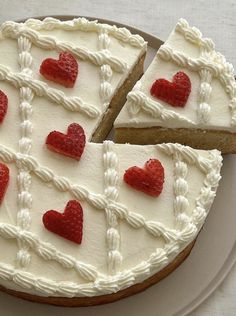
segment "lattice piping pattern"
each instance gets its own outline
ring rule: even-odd
[[[106,211],[107,207],[115,216],[121,220],[125,220],[130,226],[137,229],[144,228],[149,233],[157,238],[162,237],[165,241],[165,245],[163,249],[157,249],[155,253],[152,253],[147,261],[136,266],[130,270],[114,274],[114,278],[101,274],[94,266],[82,262],[78,262],[71,256],[61,253],[51,244],[42,242],[32,233],[24,230],[16,226],[4,223],[0,223],[0,235],[5,238],[14,238],[18,240],[22,240],[40,256],[45,257],[46,260],[52,260],[56,261],[64,267],[71,269],[75,269],[82,277],[89,281],[95,281],[95,283],[83,284],[74,284],[72,292],[71,283],[64,282],[56,285],[54,281],[37,278],[38,282],[32,281],[33,276],[19,270],[19,278],[15,279],[10,272],[11,268],[4,265],[0,265],[0,276],[6,279],[10,279],[24,287],[26,286],[24,278],[27,276],[27,285],[35,289],[39,289],[37,282],[47,285],[51,289],[47,293],[59,295],[64,288],[64,295],[69,297],[77,295],[88,295],[88,285],[90,289],[89,295],[97,295],[100,293],[110,293],[119,289],[126,287],[128,282],[133,284],[134,280],[150,275],[155,267],[161,267],[171,260],[180,250],[179,241],[184,248],[196,235],[207,214],[207,212],[215,194],[215,189],[220,178],[219,169],[221,157],[217,156],[217,151],[211,153],[209,159],[204,159],[193,150],[184,147],[180,145],[166,144],[162,145],[156,145],[157,149],[168,155],[173,156],[173,159],[180,158],[185,164],[196,165],[206,176],[196,207],[193,212],[193,218],[184,221],[179,229],[169,229],[159,222],[146,220],[142,215],[129,211],[126,206],[120,203],[111,201],[109,197],[94,193],[89,192],[89,190],[78,184],[71,184],[69,180],[54,174],[52,170],[39,165],[35,158],[31,156],[18,153],[4,146],[0,145],[0,157],[1,161],[9,163],[15,163],[19,160],[29,168],[30,172],[38,176],[41,181],[46,182],[51,182],[59,191],[67,191],[81,201],[85,200],[97,209]],[[180,170],[187,167],[175,165],[174,172],[177,176],[173,187],[177,187],[178,178],[185,176],[185,170]],[[110,151],[113,145],[112,142],[104,142],[104,148]],[[107,159],[105,150],[105,159]],[[209,197],[205,200],[206,195]],[[98,286],[101,282],[102,286]]]
[[[118,157],[115,152],[115,145],[111,142],[106,141],[103,146],[105,171],[104,182],[104,194],[99,194],[91,191],[79,183],[73,183],[68,179],[57,174],[52,170],[42,165],[30,153],[30,146],[31,126],[29,122],[30,112],[26,116],[22,126],[22,135],[28,135],[28,140],[24,139],[24,147],[20,139],[18,152],[9,147],[0,145],[0,162],[16,164],[19,170],[19,181],[23,180],[20,174],[22,170],[27,173],[27,181],[19,188],[22,192],[26,189],[30,192],[30,178],[35,175],[42,183],[50,183],[59,191],[66,192],[76,199],[87,202],[96,210],[103,210],[107,215],[107,223],[108,265],[109,275],[102,274],[93,265],[79,261],[75,258],[60,251],[52,244],[41,241],[30,229],[30,225],[0,223],[0,237],[8,239],[15,239],[19,243],[20,249],[24,249],[28,255],[30,250],[46,261],[55,261],[64,268],[74,270],[89,283],[79,284],[72,282],[58,282],[45,278],[35,276],[19,267],[8,264],[0,263],[0,279],[9,280],[27,290],[31,289],[47,295],[59,295],[70,297],[79,295],[84,296],[91,296],[112,293],[132,285],[137,281],[144,279],[166,264],[190,242],[195,238],[201,224],[206,217],[209,205],[214,197],[214,193],[220,176],[219,171],[220,163],[217,151],[211,153],[212,157],[204,159],[193,150],[172,144],[157,145],[156,148],[168,156],[178,157],[183,160],[183,164],[196,165],[206,176],[203,187],[194,212],[194,216],[183,223],[175,229],[170,229],[160,222],[148,220],[143,216],[130,210],[124,204],[117,202],[118,194],[117,182],[118,178]],[[41,47],[49,49],[66,49],[73,52],[77,56],[84,58],[100,66],[102,81],[105,88],[101,92],[104,102],[108,102],[110,90],[109,85],[113,71],[124,71],[126,66],[122,63],[118,63],[112,56],[108,56],[106,51],[109,44],[108,34],[115,33],[117,37],[122,37],[122,33],[114,29],[99,29],[99,37],[101,52],[95,55],[70,46],[66,43],[56,42],[52,38],[39,35],[37,31],[23,31],[22,25],[17,24],[5,23],[1,29],[2,35],[18,39],[20,50],[20,57],[21,73],[13,73],[5,66],[0,65],[0,80],[5,80],[21,90],[21,110],[24,111],[24,105],[30,106],[34,95],[43,96],[71,111],[83,111],[92,117],[98,115],[94,109],[77,97],[69,98],[58,90],[50,88],[41,81],[32,79],[28,50],[31,43],[39,42]],[[122,262],[122,255],[120,251],[120,238],[118,230],[119,221],[124,220],[131,228],[140,229],[145,229],[147,233],[156,238],[163,238],[165,246],[157,249],[144,261],[130,269],[119,272]],[[132,42],[134,46],[140,45],[139,37],[131,37],[123,34],[123,41]],[[184,172],[178,171],[178,167],[175,163],[176,183],[180,177],[184,178]],[[27,260],[19,259],[20,265],[26,268],[30,258],[30,254]],[[32,20],[27,24],[34,23],[36,29],[43,26]],[[48,28],[53,27],[54,20],[48,20]],[[66,28],[75,27],[67,24],[62,25]],[[28,64],[23,55],[28,55]],[[93,27],[89,23],[86,27]],[[205,200],[206,194],[209,198]],[[216,161],[216,166],[212,166]],[[29,203],[28,208],[32,207]]]

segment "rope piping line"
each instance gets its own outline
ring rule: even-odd
[[[30,171],[26,165],[22,165],[20,161],[17,161],[16,165],[18,169],[18,174],[17,178],[18,182],[18,201],[17,224],[21,229],[28,230],[31,224],[31,218],[30,213],[32,205],[32,196],[30,192],[31,182],[31,176]],[[19,151],[22,154],[29,154],[31,149],[32,143],[31,136],[33,127],[30,118],[32,114],[32,102],[34,95],[31,89],[24,87],[20,87],[20,103],[19,107],[21,120],[20,128],[21,132],[21,137],[18,143]],[[31,67],[33,59],[30,53],[31,47],[31,43],[27,38],[23,37],[19,37],[18,41],[19,59],[19,63],[21,70],[23,74],[25,73],[32,78],[33,71],[32,73]],[[19,249],[16,256],[16,266],[26,267],[30,262],[31,257],[28,250],[29,250],[28,246],[22,240],[18,240]]]

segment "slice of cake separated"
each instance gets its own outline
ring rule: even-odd
[[[43,21],[29,20],[22,24],[7,21],[1,26],[0,55],[0,289],[16,296],[35,301],[66,306],[84,306],[110,302],[143,290],[175,269],[189,254],[213,202],[220,177],[222,158],[218,150],[205,151],[193,149],[178,144],[142,145],[116,144],[109,141],[98,144],[87,141],[96,138],[96,132],[101,137],[104,118],[108,117],[112,125],[112,117],[108,114],[115,99],[114,114],[118,107],[116,95],[124,92],[141,73],[146,44],[140,37],[131,35],[127,30],[78,19],[72,21],[62,22],[51,18]]]
[[[143,144],[150,144],[166,142],[176,142],[202,149],[211,149],[216,148],[225,153],[236,153],[236,86],[233,66],[225,60],[224,56],[215,51],[214,44],[211,39],[203,38],[201,33],[196,27],[190,27],[186,20],[181,18],[165,43],[161,46],[151,64],[141,79],[128,95],[126,104],[115,121],[116,141]]]
[[[147,45],[143,38],[138,35],[133,35],[127,29],[78,18],[70,21],[62,21],[52,18],[47,18],[42,21],[34,19],[29,19],[25,23],[7,22],[3,23],[0,29],[1,34],[0,47],[0,80],[5,82],[7,94],[14,95],[14,87],[24,86],[32,91],[34,105],[34,116],[40,116],[43,121],[42,126],[44,130],[51,129],[55,122],[53,118],[57,116],[57,122],[61,129],[72,120],[83,126],[87,140],[101,141],[105,138],[111,129],[115,118],[125,102],[127,94],[143,73],[143,64]],[[77,69],[70,65],[72,77],[70,83],[63,78],[56,78],[57,72],[53,81],[46,80],[53,74],[48,73],[56,67],[55,62],[59,62],[60,70],[63,70],[63,56],[65,52],[74,58]],[[39,69],[45,60],[47,69],[40,73]],[[47,60],[50,59],[51,65]]]

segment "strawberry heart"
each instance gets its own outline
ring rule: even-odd
[[[59,60],[57,60],[50,58],[45,59],[42,63],[40,67],[40,73],[48,80],[50,80],[60,84],[66,87],[73,87],[75,83],[78,73],[78,64],[76,60],[73,55],[67,52],[61,52],[59,55]]]
[[[50,210],[46,212],[43,216],[43,223],[46,229],[62,237],[78,244],[81,244],[82,239],[83,221],[83,210],[79,202],[75,200],[72,200],[67,203],[64,213],[60,213],[54,210]]]
[[[0,163],[0,205],[2,202],[4,197],[8,186],[9,180],[9,171],[8,167],[4,164]]]
[[[5,95],[3,91],[0,90],[0,123],[2,123],[5,117],[7,111],[8,105],[8,99],[6,95]]]
[[[51,132],[47,137],[46,142],[47,147],[51,150],[60,154],[79,160],[84,150],[86,140],[83,128],[78,124],[77,123],[73,123],[71,124],[70,124],[67,130],[67,134],[66,135],[60,132],[56,131]]]
[[[183,72],[177,72],[173,77],[172,82],[170,82],[165,79],[159,79],[154,82],[152,86],[150,91],[151,95],[175,107],[184,107],[188,99],[189,95],[191,91],[191,83],[189,77]]]
[[[151,159],[146,162],[144,167],[143,169],[136,166],[134,166],[125,171],[124,177],[124,181],[133,188],[137,190],[141,191],[151,196],[155,197],[159,196],[162,191],[163,187],[164,179],[164,169],[160,161],[156,159]]]

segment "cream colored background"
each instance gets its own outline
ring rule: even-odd
[[[14,20],[32,16],[47,15],[63,15],[67,14],[76,15],[84,15],[104,18],[131,25],[150,33],[164,40],[173,26],[180,17],[184,17],[189,21],[190,25],[195,25],[203,31],[209,37],[213,38],[219,51],[221,51],[236,68],[236,0],[221,1],[215,0],[180,0],[176,1],[172,0],[112,0],[85,0],[81,1],[75,0],[44,0],[40,1],[26,0],[0,0],[0,23],[6,20]],[[224,315],[229,316],[236,316],[236,265],[223,283],[195,312],[191,313],[191,316],[220,316]],[[14,315],[6,295],[6,300],[1,299],[0,316],[14,316]],[[14,303],[19,305],[18,316],[23,311],[24,301],[14,300]],[[33,309],[29,309],[25,316],[33,314]],[[41,310],[46,314],[47,308]],[[1,297],[5,297],[5,294],[0,294]],[[68,309],[68,315],[72,315]],[[28,307],[36,305],[29,304]],[[157,311],[158,316],[158,306]]]

